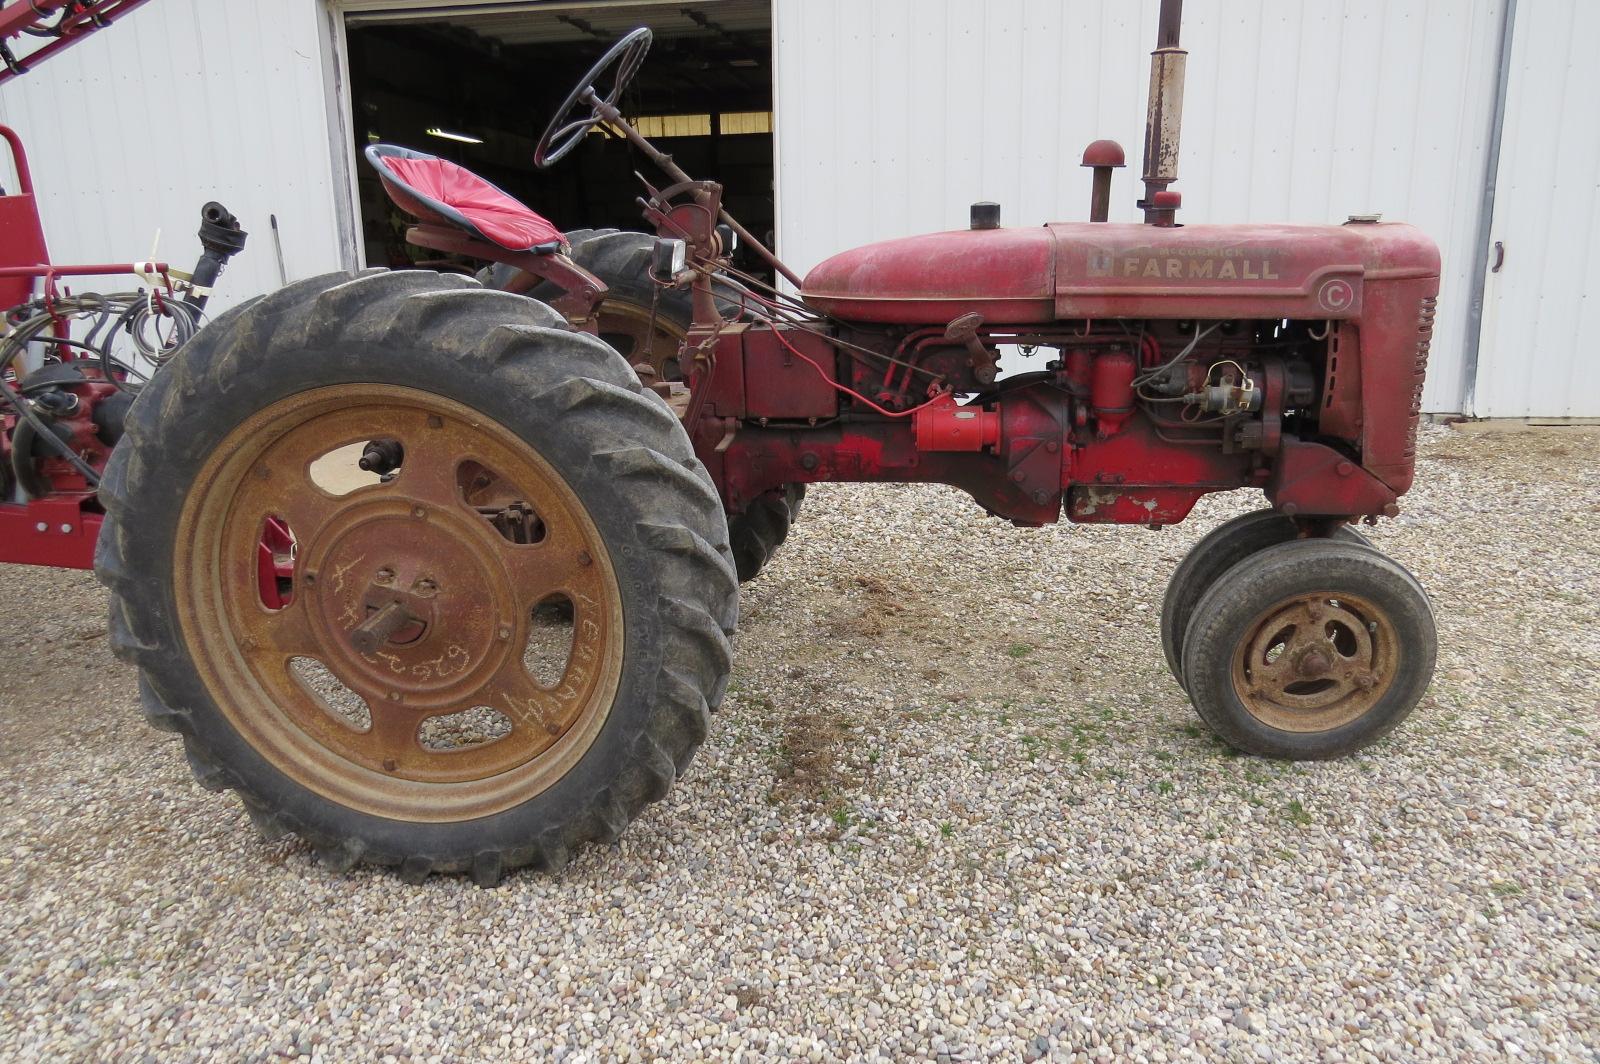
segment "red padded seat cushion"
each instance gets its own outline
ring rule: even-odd
[[[442,219],[459,224],[463,219],[484,238],[509,250],[521,251],[552,243],[565,244],[563,234],[550,222],[478,175],[450,161],[420,154],[404,155],[384,154],[380,166],[420,199],[421,203],[406,203],[403,197],[395,197],[400,206],[418,214],[416,207],[435,208],[442,205],[460,216],[453,219],[448,212],[429,211],[441,215]]]

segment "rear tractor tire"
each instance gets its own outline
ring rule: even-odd
[[[1223,741],[1243,752],[1280,759],[1315,760],[1336,758],[1366,746],[1393,730],[1416,706],[1428,686],[1436,660],[1437,638],[1432,608],[1424,589],[1405,568],[1367,544],[1323,539],[1284,542],[1252,554],[1218,577],[1196,604],[1184,638],[1183,655],[1186,688],[1199,715]]]
[[[693,321],[692,297],[688,289],[658,287],[648,275],[655,238],[650,234],[612,229],[576,230],[568,233],[571,259],[606,283],[609,292],[597,315],[597,333],[632,365],[648,361],[660,381],[685,381],[688,368],[678,364],[679,348]],[[738,567],[738,581],[747,582],[758,575],[784,540],[798,516],[806,485],[790,484],[756,499],[744,512],[728,515],[729,536]],[[504,289],[517,271],[508,265],[496,264],[479,271],[479,279],[487,286]],[[730,288],[719,291],[718,310],[728,318],[740,314],[739,294]],[[542,282],[529,291],[529,297],[549,302],[561,293],[551,282]]]
[[[738,589],[717,493],[678,422],[613,349],[571,331],[549,307],[445,274],[373,271],[304,280],[226,314],[192,340],[141,394],[100,488],[108,514],[98,546],[97,573],[112,592],[110,632],[115,652],[139,667],[141,700],[152,725],[181,734],[195,777],[209,789],[234,789],[264,834],[298,833],[329,866],[392,865],[409,881],[437,872],[467,872],[484,885],[521,866],[557,870],[584,842],[615,839],[647,803],[662,797],[697,749],[727,682]],[[268,519],[285,524],[295,543],[287,602],[262,584],[256,559]],[[373,472],[355,460],[382,440],[389,468]]]

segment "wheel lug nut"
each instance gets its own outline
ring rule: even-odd
[[[383,567],[378,570],[376,576],[377,582],[386,583],[391,582],[395,576],[394,570],[388,567]]]
[[[577,561],[580,566],[587,566],[591,565],[593,560],[590,554],[586,551],[580,551],[577,556]]]
[[[401,700],[401,696],[399,692],[389,692],[387,695],[387,699],[392,702],[398,702]]]
[[[500,640],[507,640],[511,637],[512,631],[512,625],[502,623],[499,628],[498,633]]]
[[[426,509],[420,506],[418,506],[413,508],[412,512],[413,516],[420,519],[426,517]]]
[[[396,770],[397,766],[397,762],[391,758],[383,760],[383,768],[387,771],[392,772]]]

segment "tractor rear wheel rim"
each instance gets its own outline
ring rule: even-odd
[[[597,329],[599,336],[620,353],[631,365],[646,361],[655,369],[658,380],[668,381],[684,380],[684,375],[679,360],[680,347],[686,334],[658,307],[653,320],[650,307],[619,300],[610,300],[602,304],[598,314]]]
[[[234,429],[203,469],[180,518],[177,594],[181,626],[201,676],[233,728],[280,771],[326,797],[371,814],[409,820],[452,821],[492,814],[526,801],[559,780],[593,743],[615,698],[621,664],[622,616],[617,579],[595,524],[569,485],[532,446],[488,418],[441,396],[408,388],[363,385],[305,391],[271,404]],[[286,605],[274,611],[263,601],[253,554],[268,517],[286,522],[295,540],[294,584]],[[351,452],[378,438],[398,440],[404,456],[393,476],[336,494],[316,478],[321,467],[344,456],[344,479],[359,479]],[[571,639],[548,676],[536,676],[524,661],[542,606],[571,616]],[[309,658],[366,705],[366,725],[334,710],[331,698],[294,669]],[[499,723],[466,744],[425,742],[429,720],[460,721],[470,711]]]
[[[1234,648],[1231,681],[1244,708],[1261,723],[1278,730],[1306,733],[1327,731],[1353,722],[1372,709],[1393,684],[1400,656],[1395,627],[1383,611],[1369,600],[1329,590],[1301,594],[1280,602],[1260,613]]]

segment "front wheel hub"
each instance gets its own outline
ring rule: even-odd
[[[1341,726],[1364,715],[1387,690],[1400,656],[1395,633],[1383,612],[1365,599],[1329,591],[1298,595],[1263,611],[1236,649],[1233,670],[1234,685],[1247,711],[1268,726],[1291,732],[1323,731]]]

